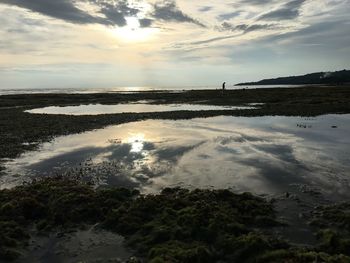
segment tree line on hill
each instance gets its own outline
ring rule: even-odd
[[[342,71],[328,72],[321,72],[308,74],[300,76],[296,76],[282,77],[271,79],[265,79],[260,81],[254,82],[239,83],[235,86],[254,85],[291,85],[314,84],[334,84],[338,85],[348,83],[350,83],[350,70],[340,70]]]

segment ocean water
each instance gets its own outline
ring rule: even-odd
[[[172,87],[124,87],[98,88],[68,88],[52,89],[48,88],[42,89],[12,89],[0,88],[0,95],[23,94],[33,94],[42,93],[53,94],[55,93],[68,94],[79,93],[77,94],[92,93],[112,93],[116,92],[129,93],[144,91],[167,91],[182,92],[188,90],[200,90],[217,89],[221,89],[221,84],[216,86],[194,86]],[[270,85],[248,86],[234,86],[233,85],[225,87],[229,90],[243,89],[272,88],[292,88],[304,86],[305,85]]]

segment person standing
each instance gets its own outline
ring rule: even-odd
[[[224,95],[226,86],[226,82],[223,82],[222,87],[222,95]]]

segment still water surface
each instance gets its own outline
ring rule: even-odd
[[[178,121],[160,120],[150,120],[120,125],[74,135],[58,137],[51,142],[43,144],[39,150],[26,153],[19,158],[7,163],[7,175],[0,179],[0,184],[3,188],[13,186],[28,178],[63,173],[71,176],[91,177],[97,184],[136,187],[145,192],[155,192],[167,186],[222,188],[230,188],[236,191],[250,191],[257,194],[276,194],[292,191],[296,187],[302,187],[316,191],[333,199],[349,198],[350,194],[350,114],[347,115],[327,115],[314,118],[286,117],[257,117],[253,118],[237,117],[219,117]]]
[[[163,87],[162,86],[156,87],[157,86],[151,87],[142,86],[130,87],[123,87],[101,88],[50,88],[24,89],[11,89],[5,88],[0,86],[0,95],[31,94],[42,94],[46,93],[51,94],[57,93],[62,94],[82,94],[105,93],[132,93],[145,91],[168,92],[182,92],[190,90],[196,90],[221,89],[221,83],[218,83],[218,85],[212,86],[185,86]],[[272,88],[295,88],[304,86],[306,85],[269,85],[237,86],[227,85],[227,90],[234,89],[249,89]]]
[[[29,110],[25,111],[27,112],[37,114],[52,114],[75,115],[95,115],[106,114],[129,113],[159,112],[182,111],[195,111],[218,110],[236,110],[253,109],[256,107],[246,106],[223,106],[191,104],[165,104],[159,105],[155,104],[151,104],[147,101],[144,103],[136,103],[124,104],[108,105],[94,104],[74,106],[67,106],[63,107],[53,106]]]

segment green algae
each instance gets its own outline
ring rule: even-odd
[[[344,202],[339,204],[317,207],[313,212],[313,216],[311,224],[323,228],[332,227],[342,231],[350,232],[350,202]]]
[[[28,226],[34,227],[38,233],[43,233],[57,230],[78,228],[84,225],[99,223],[101,227],[116,232],[125,236],[129,246],[137,251],[139,255],[150,260],[162,257],[169,257],[181,260],[205,257],[209,259],[220,258],[224,252],[220,252],[224,236],[238,237],[249,234],[256,225],[267,227],[277,223],[274,219],[274,212],[271,204],[262,199],[249,194],[237,195],[226,190],[209,191],[205,190],[166,189],[157,195],[140,195],[137,191],[115,188],[93,190],[92,186],[63,178],[51,178],[38,181],[11,189],[0,191],[0,224],[2,235],[0,245],[0,257],[8,259],[16,257],[16,251],[24,247],[29,237]],[[271,216],[266,225],[261,223],[260,216]]]
[[[281,262],[294,263],[312,263],[316,262],[331,263],[346,263],[350,262],[350,258],[342,254],[338,255],[330,255],[326,253],[320,252],[310,251],[306,249],[291,249],[287,250],[283,249],[281,250],[274,250],[263,255],[257,259],[256,263],[277,263]]]
[[[140,197],[127,206],[113,211],[107,216],[104,226],[127,237],[127,244],[134,248],[151,261],[155,258],[177,262],[193,262],[195,258],[201,261],[202,257],[211,262],[227,257],[231,251],[236,251],[244,243],[251,243],[246,252],[250,249],[257,251],[260,239],[253,241],[249,234],[253,233],[253,227],[269,227],[280,224],[274,220],[274,212],[271,204],[262,199],[249,194],[238,195],[226,190],[211,191],[207,190],[197,190],[191,191],[179,188],[163,190],[159,195],[150,195]],[[224,249],[223,243],[234,245],[229,249]],[[260,221],[261,216],[269,216],[270,220]]]
[[[350,256],[350,202],[344,202],[342,203],[318,207],[312,212],[312,216],[310,221],[310,225],[317,228],[318,230],[317,236],[319,240],[318,250],[326,252],[330,254],[342,254]]]
[[[349,235],[340,235],[329,230],[320,232],[320,244],[313,248],[296,248],[286,242],[268,234],[268,230],[281,224],[276,220],[272,203],[248,193],[235,194],[227,190],[189,190],[178,188],[167,188],[157,195],[141,195],[138,191],[118,188],[95,189],[88,184],[58,177],[40,180],[8,190],[0,190],[0,260],[10,261],[16,259],[27,245],[29,238],[33,233],[44,234],[60,231],[69,231],[93,224],[110,231],[123,235],[128,246],[141,258],[146,262],[350,262],[349,253]]]
[[[34,182],[30,184],[17,187],[13,189],[0,191],[0,230],[1,234],[0,241],[0,258],[11,259],[19,255],[18,249],[24,247],[29,237],[28,227],[35,226],[38,233],[61,228],[68,229],[77,228],[83,224],[93,224],[104,219],[104,212],[131,198],[136,193],[125,189],[109,189],[96,192],[91,186],[62,178],[52,178]]]

